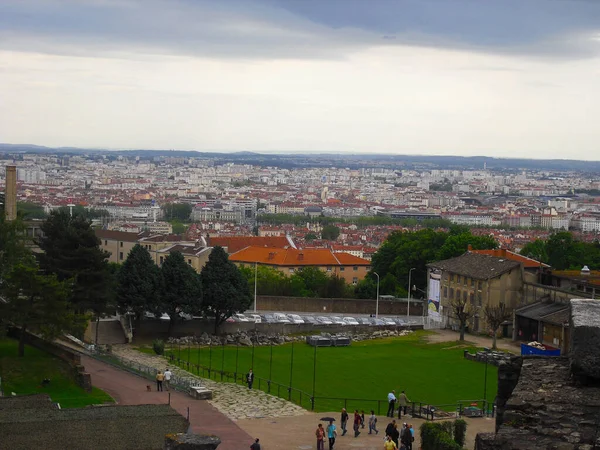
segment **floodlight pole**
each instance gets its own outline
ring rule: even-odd
[[[378,318],[379,304],[379,292],[380,278],[378,273],[377,272],[373,272],[373,274],[377,276],[377,281],[376,300],[376,312],[375,317]]]
[[[415,271],[415,268],[411,268],[409,271],[408,290],[408,299],[407,314],[407,318],[411,317],[410,316],[410,309],[411,289],[411,274],[414,269]]]

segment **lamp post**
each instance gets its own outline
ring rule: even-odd
[[[377,281],[376,300],[376,312],[375,317],[378,318],[378,314],[379,296],[379,292],[380,278],[378,273],[374,272],[372,273],[377,276]]]
[[[255,262],[255,274],[254,293],[254,313],[258,312],[257,311],[257,262]]]
[[[409,270],[408,289],[408,299],[407,316],[407,320],[410,316],[410,309],[411,289],[411,277],[412,271],[416,269],[417,268],[412,268]]]

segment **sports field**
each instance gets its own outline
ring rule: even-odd
[[[411,401],[434,405],[447,405],[442,409],[450,409],[459,401],[483,399],[484,391],[485,364],[465,360],[463,354],[464,350],[476,351],[475,347],[455,342],[428,344],[425,339],[427,332],[421,331],[404,337],[357,342],[348,347],[331,347],[315,349],[304,343],[257,347],[218,346],[197,348],[184,346],[174,346],[166,348],[175,358],[192,363],[188,371],[197,372],[196,365],[211,369],[211,379],[220,380],[220,371],[237,372],[238,377],[253,367],[256,378],[254,388],[267,389],[266,380],[270,379],[281,386],[271,384],[271,393],[288,398],[287,386],[291,386],[308,394],[303,396],[302,405],[306,407],[313,390],[314,378],[315,409],[320,411],[337,410],[344,406],[344,402],[335,398],[379,400],[383,403],[349,401],[345,405],[352,408],[370,409],[385,408],[388,392],[405,390]],[[487,400],[493,402],[497,389],[497,368],[487,365]],[[292,391],[294,401],[299,404],[299,392]],[[206,369],[202,375],[207,376]]]

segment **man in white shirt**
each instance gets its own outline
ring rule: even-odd
[[[164,378],[165,384],[167,391],[169,391],[171,376],[172,378],[172,373],[169,368],[167,368],[164,373]]]
[[[394,417],[395,405],[396,401],[395,390],[392,390],[388,395],[388,403],[389,405],[387,413],[387,417]]]

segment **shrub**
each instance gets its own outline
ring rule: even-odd
[[[159,339],[155,339],[152,344],[154,352],[158,355],[163,355],[164,353],[165,348],[165,344],[163,340]]]
[[[420,429],[421,439],[421,445],[423,450],[462,450],[462,444],[461,444],[452,439],[453,431],[459,429],[463,432],[462,438],[464,442],[464,434],[466,430],[466,422],[460,421],[464,424],[456,424],[456,422],[445,422],[437,423],[427,422],[421,425]]]
[[[456,419],[453,424],[453,436],[454,440],[460,447],[464,447],[465,443],[466,432],[467,424],[463,419]]]

